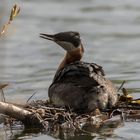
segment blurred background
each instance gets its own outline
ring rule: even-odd
[[[126,82],[125,87],[131,91],[134,97],[140,97],[140,46],[139,48],[140,40],[140,1],[138,0],[86,0],[9,0],[0,0],[0,28],[8,20],[11,8],[15,3],[20,6],[21,10],[20,14],[15,19],[9,27],[7,32],[4,36],[0,38],[0,82],[5,82],[9,83],[9,87],[4,90],[6,98],[9,101],[24,103],[32,94],[36,92],[35,99],[47,99],[47,90],[51,82],[57,68],[65,52],[60,47],[53,43],[39,38],[39,33],[57,33],[63,31],[79,31],[83,42],[85,46],[85,52],[83,60],[89,62],[93,62],[103,66],[107,77],[110,78],[118,88],[124,79]]]

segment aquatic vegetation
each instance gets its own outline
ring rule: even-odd
[[[0,32],[0,36],[1,36],[5,33],[8,28],[8,27],[14,19],[19,13],[20,11],[20,7],[15,4],[11,10],[11,11],[8,22],[3,26],[1,31]]]

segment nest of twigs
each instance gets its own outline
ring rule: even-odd
[[[39,128],[40,131],[44,130],[50,134],[58,138],[63,137],[65,136],[63,135],[74,136],[83,133],[88,135],[94,132],[98,132],[102,131],[102,129],[106,128],[110,128],[112,129],[122,125],[123,121],[135,121],[140,119],[140,108],[139,99],[135,99],[135,101],[130,95],[125,93],[119,96],[119,100],[118,103],[115,108],[109,109],[107,109],[103,111],[102,112],[97,109],[95,111],[87,113],[81,114],[74,112],[69,108],[64,106],[58,107],[52,104],[47,100],[44,101],[40,100],[34,101],[34,100],[30,103],[29,103],[24,106],[12,105],[14,109],[9,108],[10,112],[10,113],[5,115],[7,115],[11,117],[6,117],[6,124],[10,124],[10,126],[14,125],[18,122],[21,122],[23,126],[30,128]],[[13,115],[15,112],[16,107],[18,107],[17,111],[18,113],[18,109],[22,109],[21,112],[19,110],[19,114],[18,118],[17,115]],[[6,110],[8,110],[7,107]],[[9,103],[8,106],[10,105]],[[21,116],[19,115],[22,114]]]
[[[108,109],[103,111],[102,112],[97,109],[95,111],[84,114],[78,114],[74,112],[69,108],[63,107],[57,107],[51,104],[50,104],[48,100],[45,101],[39,100],[35,101],[33,101],[28,105],[25,106],[26,109],[34,113],[39,114],[41,121],[42,122],[45,129],[46,130],[50,132],[50,134],[56,135],[56,131],[59,136],[61,131],[61,135],[65,133],[69,135],[73,135],[81,133],[91,134],[93,132],[101,131],[103,128],[108,127],[115,128],[121,125],[122,125],[123,121],[135,121],[139,119],[140,119],[140,105],[138,104],[133,104],[129,102],[125,101],[119,101],[116,107],[112,109]]]
[[[58,107],[50,103],[49,102],[48,100],[44,101],[40,100],[36,100],[38,101],[33,101],[29,104],[25,106],[25,110],[26,109],[31,112],[36,113],[40,115],[40,118],[44,124],[47,124],[47,129],[51,129],[59,125],[59,127],[66,130],[66,129],[72,130],[70,129],[77,131],[84,131],[83,127],[92,127],[90,126],[98,127],[106,120],[110,118],[110,112],[102,112],[102,113],[97,109],[93,112],[88,113],[84,114],[79,114],[75,112],[74,113],[71,109],[64,106]]]
[[[24,126],[30,128],[38,128],[41,130],[45,130],[45,132],[48,132],[54,136],[54,134],[61,135],[65,135],[63,134],[67,133],[71,135],[74,135],[80,132],[80,134],[82,133],[86,133],[91,134],[91,132],[100,131],[102,128],[107,127],[115,128],[119,126],[124,120],[127,121],[135,121],[140,119],[140,99],[135,99],[130,95],[128,93],[126,89],[122,88],[123,92],[118,95],[118,102],[116,106],[114,108],[101,111],[97,109],[91,112],[80,114],[75,112],[70,108],[63,106],[58,107],[52,104],[47,100],[43,101],[43,100],[32,101],[23,106],[15,104],[6,103],[4,98],[3,102],[0,102],[0,113],[4,115],[6,115],[5,120],[6,118],[5,125],[11,125],[9,126],[16,125],[18,121],[19,122]]]

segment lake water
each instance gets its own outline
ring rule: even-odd
[[[7,102],[8,101],[19,103],[25,103],[32,94],[36,92],[34,99],[41,99],[48,98],[47,94],[47,90],[51,82],[57,68],[65,52],[60,47],[53,43],[39,38],[39,33],[55,33],[72,30],[80,32],[82,40],[85,46],[85,52],[83,61],[94,62],[104,67],[104,69],[108,78],[109,78],[119,87],[123,80],[126,80],[125,87],[133,93],[134,98],[140,97],[140,22],[140,0],[63,0],[11,0],[13,1],[5,0],[0,0],[0,26],[2,26],[8,19],[11,7],[16,3],[22,8],[20,13],[9,27],[7,32],[0,40],[0,82],[8,82],[10,86],[4,89]],[[110,136],[97,134],[98,137],[82,136],[71,138],[75,140],[100,139],[140,139],[140,123],[136,122],[126,122],[124,125],[114,130]],[[27,133],[22,134],[22,130],[15,130],[15,135],[17,139],[46,140],[44,139],[53,140],[54,138],[44,134],[39,134]],[[1,127],[0,132],[0,140],[4,140],[9,139],[4,130]]]

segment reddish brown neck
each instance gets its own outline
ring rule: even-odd
[[[69,64],[76,61],[80,61],[83,55],[84,51],[83,45],[81,43],[81,46],[71,51],[67,52],[64,58],[60,64],[58,68],[58,70],[59,70],[65,67],[65,65]]]

